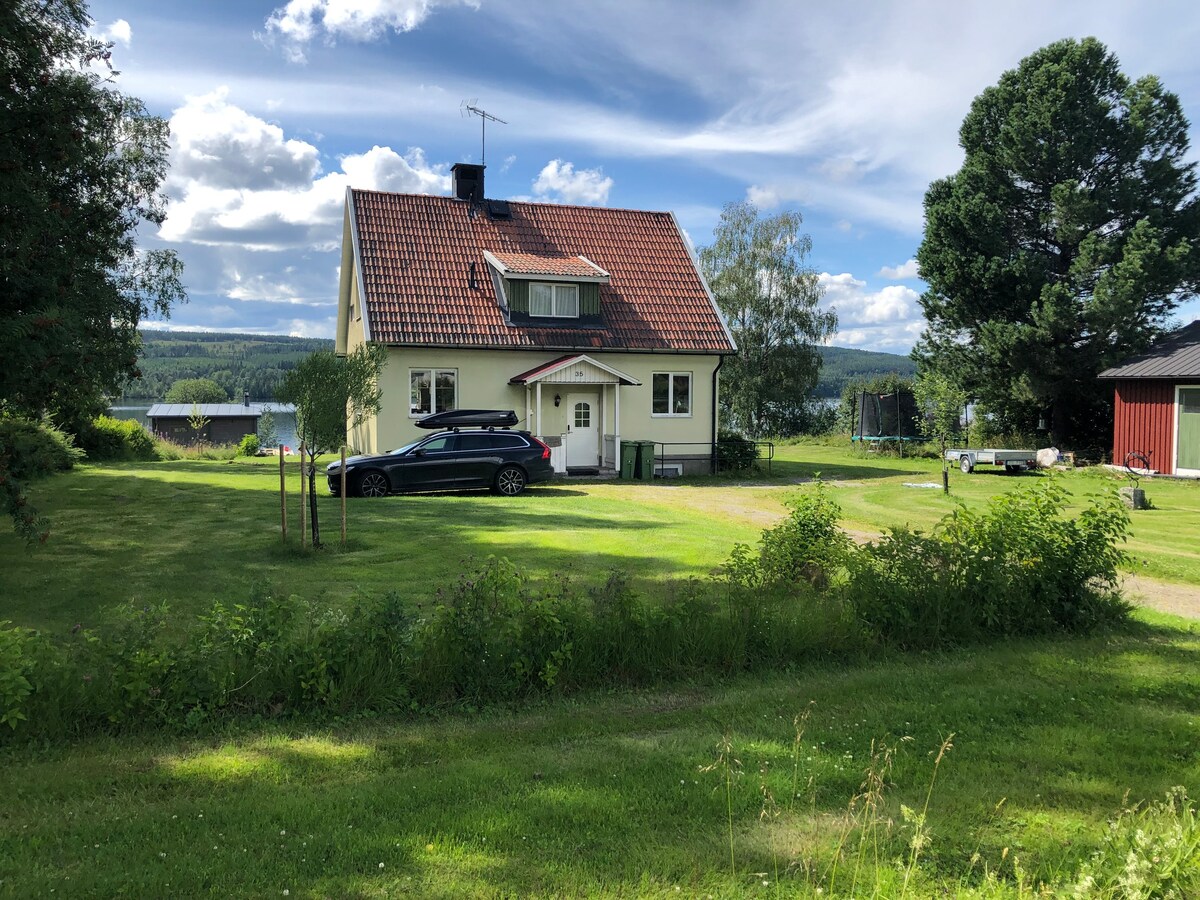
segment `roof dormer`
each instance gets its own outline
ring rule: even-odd
[[[598,323],[600,319],[600,299],[599,286],[611,282],[609,273],[583,256],[552,256],[507,252],[493,252],[484,250],[484,256],[492,272],[499,302],[514,324]]]

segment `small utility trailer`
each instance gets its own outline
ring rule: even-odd
[[[975,449],[948,449],[945,455],[948,461],[956,463],[964,474],[970,474],[977,465],[988,464],[1003,467],[1006,473],[1017,473],[1037,467],[1036,452],[1031,450]]]

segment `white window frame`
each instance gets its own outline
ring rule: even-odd
[[[1179,421],[1182,408],[1181,390],[1200,390],[1200,384],[1184,383],[1177,383],[1174,388],[1173,428],[1172,439],[1171,472],[1177,477],[1200,477],[1200,470],[1188,468],[1180,468],[1178,464],[1179,456]]]
[[[578,318],[580,305],[579,288],[578,284],[539,282],[529,282],[529,316],[540,318]],[[536,287],[546,287],[550,289],[551,297],[551,311],[547,314],[533,312],[533,292]],[[574,296],[574,312],[561,312],[559,296],[563,291],[571,291]]]
[[[409,404],[408,419],[418,419],[436,412],[443,412],[457,409],[459,405],[459,387],[458,370],[454,368],[426,367],[412,367],[408,369],[409,391]],[[428,412],[413,411],[412,406],[413,377],[419,374],[425,374],[429,376],[430,382],[430,404],[432,408]],[[449,374],[454,378],[454,395],[452,405],[446,410],[437,410],[437,376]]]
[[[672,371],[670,372],[653,372],[651,379],[651,417],[656,418],[689,418],[693,417],[694,401],[694,380],[693,373],[689,371]],[[659,376],[666,376],[668,380],[668,389],[667,402],[668,410],[673,410],[675,406],[675,393],[674,389],[676,377],[686,377],[688,381],[688,412],[669,412],[662,413],[654,411],[654,379]]]

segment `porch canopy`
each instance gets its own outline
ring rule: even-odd
[[[533,424],[533,432],[540,437],[545,437],[542,426],[542,384],[565,387],[591,385],[600,386],[600,397],[603,404],[607,398],[607,386],[612,386],[613,406],[613,429],[614,445],[618,454],[620,445],[620,387],[625,386],[640,386],[642,382],[585,354],[570,354],[548,362],[510,378],[509,384],[524,386],[526,399],[526,422]],[[606,415],[602,408],[600,422],[606,421]]]

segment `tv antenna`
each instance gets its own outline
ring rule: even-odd
[[[486,138],[486,122],[490,120],[503,124],[509,124],[504,120],[499,118],[478,107],[478,99],[463,100],[460,106],[460,114],[466,119],[473,115],[481,117],[481,165],[485,164]]]

